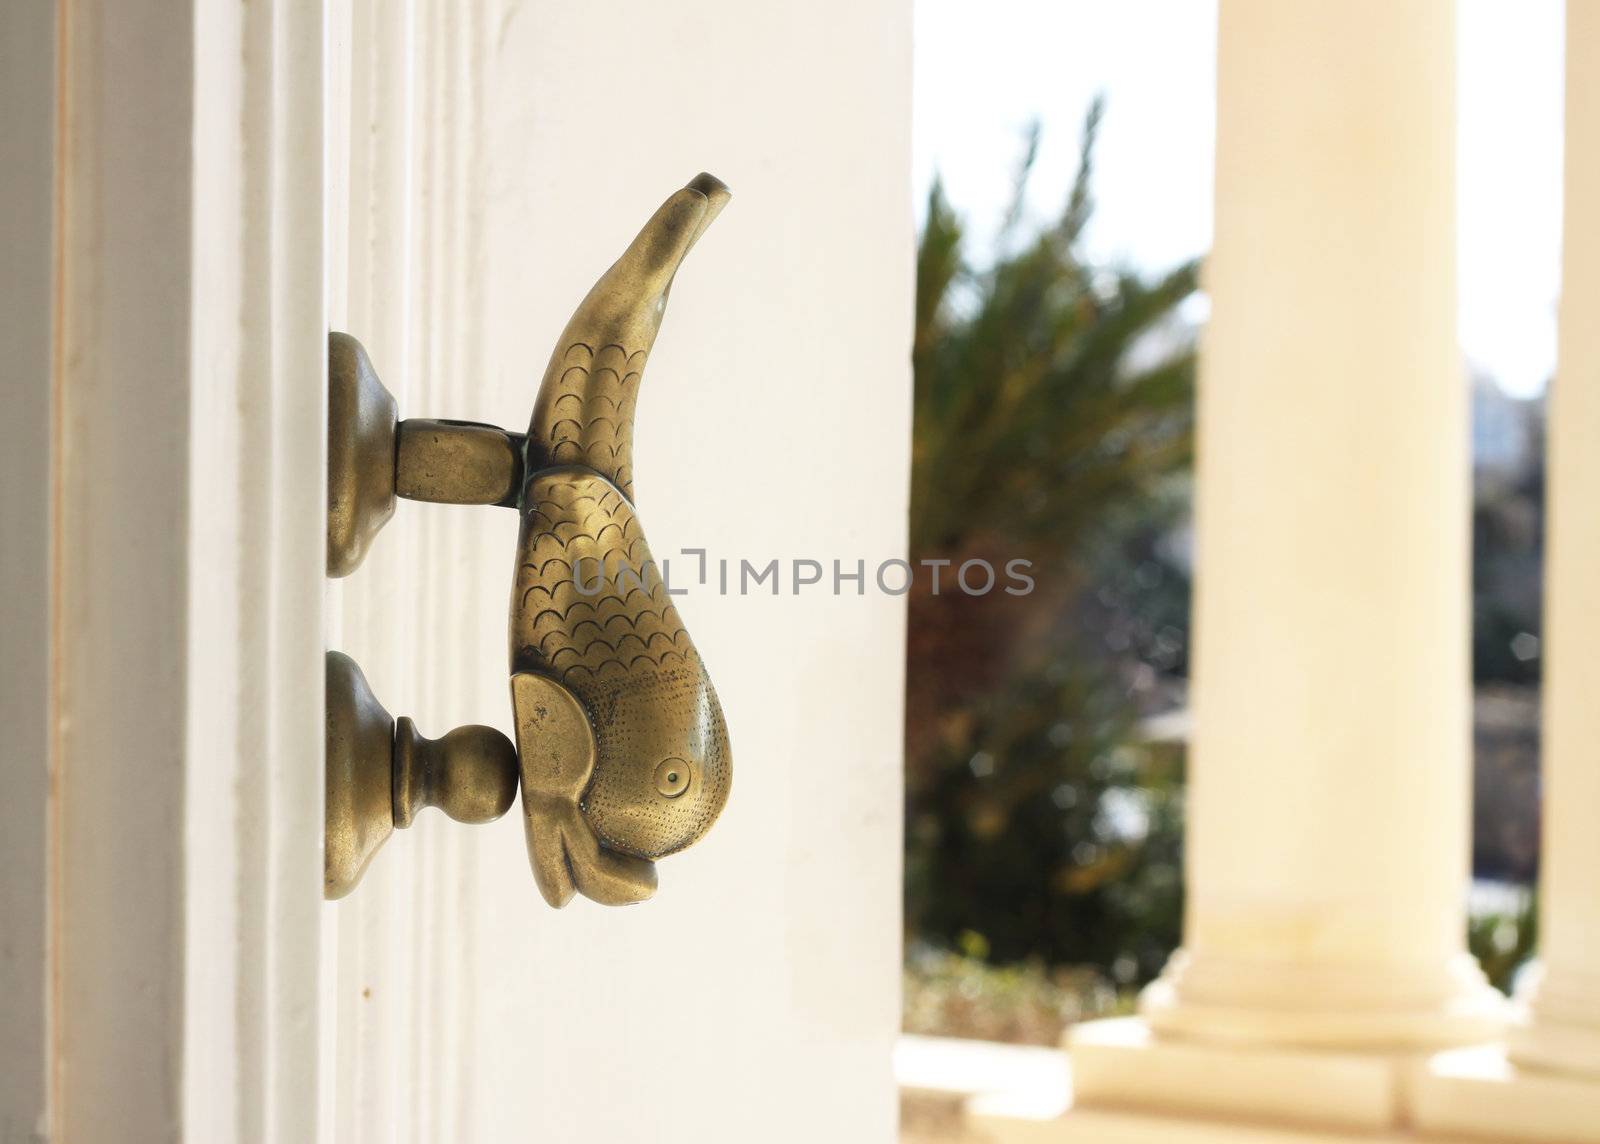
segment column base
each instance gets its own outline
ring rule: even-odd
[[[1077,1025],[1068,1037],[1073,1100],[1066,1112],[1041,1118],[968,1109],[974,1136],[991,1144],[1419,1144],[1419,1137],[1400,1125],[1410,1123],[1410,1095],[1415,1076],[1430,1059],[1422,1055],[1368,1054],[1306,1049],[1248,1048],[1157,1038],[1141,1018],[1121,1018]],[[1513,1124],[1501,1137],[1458,1134],[1442,1125],[1426,1137],[1427,1144],[1522,1144],[1526,1139]]]
[[[1420,966],[1408,971],[1391,966],[1316,966],[1192,955],[1181,949],[1174,954],[1160,978],[1145,989],[1140,998],[1140,1013],[1159,1034],[1225,1044],[1372,1052],[1425,1051],[1498,1039],[1504,1035],[1511,1009],[1503,995],[1489,985],[1474,958],[1464,952],[1446,962]]]
[[[1569,1024],[1536,1014],[1532,1024],[1513,1029],[1508,1038],[1509,1057],[1518,1066],[1570,1075],[1600,1085],[1600,1028],[1577,1024]]]
[[[1522,1067],[1512,1061],[1499,1044],[1443,1051],[1421,1063],[1412,1082],[1412,1117],[1417,1129],[1427,1133],[1455,1133],[1461,1136],[1558,1144],[1600,1144],[1600,1079]]]
[[[1425,1140],[1409,1132],[1329,1132],[1291,1127],[1241,1123],[1218,1119],[1184,1119],[1125,1111],[1084,1109],[1070,1111],[1055,1120],[1024,1120],[972,1114],[967,1121],[982,1144],[1526,1144],[1522,1137],[1506,1137],[1499,1141],[1453,1136],[1427,1136]]]
[[[1139,1017],[1088,1022],[1072,1029],[1068,1039],[1075,1108],[1129,1110],[1154,1113],[1371,1133],[1401,1124],[1404,1061],[1396,1056],[1313,1049],[1248,1046],[1158,1036],[1149,1023]]]
[[[1513,1026],[1508,1036],[1508,1053],[1513,1065],[1576,1075],[1600,1084],[1600,975],[1563,968],[1537,966],[1528,973],[1526,994],[1519,991],[1519,998],[1525,998],[1526,1017]]]

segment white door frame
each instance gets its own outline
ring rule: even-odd
[[[75,0],[71,4],[6,6],[6,201],[30,204],[7,224],[27,258],[3,260],[3,287],[20,417],[4,419],[6,560],[0,566],[7,650],[3,694],[15,795],[0,833],[0,894],[7,930],[0,993],[6,1000],[0,1114],[5,1140],[312,1140],[317,1124],[324,456],[323,11],[319,2],[175,5],[156,0]]]

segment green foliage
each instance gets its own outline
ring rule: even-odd
[[[903,973],[904,1028],[906,1032],[1053,1046],[1058,1045],[1064,1028],[1077,1021],[1115,1014],[1131,1008],[1132,994],[1117,990],[1091,968],[1047,968],[1037,961],[1005,967],[990,965],[982,938],[968,934],[962,954],[923,946],[910,950]]]
[[[1539,684],[1542,665],[1535,640],[1531,650],[1521,650],[1523,643],[1541,632],[1541,590],[1545,528],[1545,454],[1542,418],[1537,406],[1528,415],[1529,442],[1527,463],[1515,474],[1476,473],[1474,485],[1473,528],[1473,663],[1475,683]]]
[[[1176,307],[1196,289],[1197,265],[1188,263],[1154,280],[1084,261],[1079,243],[1093,208],[1089,190],[1099,103],[1087,116],[1078,175],[1060,218],[1012,248],[1038,135],[1033,132],[1017,181],[1016,199],[1000,235],[1000,249],[987,268],[975,269],[963,254],[963,223],[934,182],[917,259],[917,299],[913,357],[916,381],[911,541],[914,551],[962,551],[975,531],[993,534],[1030,551],[1059,553],[1103,519],[1188,466],[1191,446],[1193,358],[1185,337],[1175,351],[1136,363],[1131,349],[1174,328]]]
[[[1078,176],[1058,217],[1029,230],[1022,206],[1040,135],[1031,131],[995,249],[976,262],[965,248],[965,226],[936,181],[930,193],[917,262],[911,546],[915,560],[1031,559],[1039,588],[1023,599],[912,589],[907,663],[907,1023],[914,1030],[1051,1042],[1059,1023],[1096,1012],[1154,975],[1181,935],[1182,748],[1141,739],[1139,717],[1162,705],[1150,699],[1187,670],[1188,580],[1166,546],[1187,508],[1193,425],[1194,346],[1177,308],[1197,288],[1195,263],[1149,278],[1087,260],[1081,240],[1089,220],[1098,103],[1086,118]],[[1538,562],[1543,539],[1542,464],[1537,446],[1525,471],[1479,478],[1475,508],[1475,667],[1478,680],[1536,683],[1539,669],[1525,633],[1538,633]],[[1472,919],[1468,944],[1502,990],[1533,951],[1536,917],[1527,909]]]
[[[908,905],[919,935],[948,944],[967,931],[982,935],[988,955],[1002,963],[1037,958],[1052,964],[1090,965],[1121,986],[1152,977],[1178,940],[1181,911],[1180,839],[1182,768],[1176,750],[1136,742],[1121,689],[1098,685],[1091,672],[1066,659],[982,700],[971,740],[980,746],[965,758],[943,758],[908,821]]]
[[[964,251],[964,225],[935,183],[917,260],[915,428],[911,532],[914,559],[1033,559],[1038,589],[1024,598],[913,590],[908,645],[907,744],[907,918],[910,937],[949,948],[976,934],[994,961],[1086,966],[1121,987],[1150,977],[1179,938],[1181,761],[1175,750],[1142,744],[1136,735],[1140,690],[1155,673],[1181,669],[1187,636],[1187,580],[1157,550],[1185,506],[1192,442],[1193,337],[1176,312],[1197,284],[1193,263],[1152,278],[1087,261],[1080,240],[1092,213],[1090,180],[1099,104],[1086,118],[1079,172],[1060,216],[1024,234],[1022,206],[1039,134],[1030,134],[1009,210],[990,260],[975,266]]]
[[[1510,994],[1516,973],[1533,958],[1537,945],[1537,899],[1530,893],[1522,905],[1512,911],[1488,913],[1470,917],[1468,927],[1468,948],[1478,960],[1490,982],[1505,993]]]

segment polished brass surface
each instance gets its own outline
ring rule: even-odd
[[[728,744],[722,713],[705,668],[653,564],[638,517],[619,489],[594,471],[564,465],[534,476],[525,495],[511,623],[512,666],[518,681],[528,675],[542,679],[540,689],[512,688],[526,791],[530,773],[547,764],[547,754],[530,750],[524,710],[560,691],[589,714],[596,757],[592,779],[571,797],[574,811],[581,796],[581,817],[544,818],[550,804],[524,801],[530,840],[543,830],[584,823],[606,850],[648,861],[681,850],[704,834],[723,806],[729,787]],[[588,897],[610,902],[587,883],[589,871],[577,850],[569,846],[567,872],[542,867],[550,854],[530,846],[536,877],[551,904],[563,904],[550,888],[571,882]],[[656,773],[668,758],[682,763],[678,779],[686,788],[670,795],[661,790]]]
[[[334,331],[329,337],[329,437],[328,464],[327,576],[347,576],[359,566],[375,537],[393,515],[397,498],[451,504],[512,506],[523,482],[524,437],[501,428],[472,422],[418,419],[397,420],[397,402],[380,380],[365,348],[351,335]]]
[[[521,757],[525,836],[536,883],[547,903],[560,908],[579,891],[602,904],[627,904],[649,898],[657,887],[654,863],[603,847],[584,820],[580,807],[583,794],[593,779],[596,762],[596,744],[591,718],[573,694],[546,676],[521,671],[512,675],[511,688],[517,723],[516,736]]]
[[[728,189],[710,175],[702,174],[664,202],[618,261],[600,278],[570,319],[549,361],[534,408],[527,443],[529,472],[565,464],[585,466],[611,482],[629,499],[633,494],[632,442],[633,416],[643,369],[661,325],[672,282],[681,261],[730,199]]]
[[[334,331],[329,340],[328,495],[327,516],[327,573],[331,578],[349,575],[362,561],[374,537],[392,515],[395,507],[395,472],[397,407],[394,399],[380,381],[364,348],[352,336]]]
[[[455,821],[467,824],[481,824],[497,820],[510,808],[518,790],[519,766],[517,751],[509,739],[496,729],[479,725],[457,727],[436,741],[422,736],[408,716],[396,720],[393,750],[393,815],[396,828],[408,827],[421,807],[435,806]]]
[[[349,894],[361,877],[374,854],[393,830],[392,762],[393,720],[371,691],[358,665],[345,654],[332,650],[325,655],[325,834],[324,843],[325,897],[335,899]]]
[[[358,836],[346,819],[329,818],[330,880],[336,853],[351,885],[392,825],[405,825],[418,804],[442,805],[466,822],[496,818],[510,802],[508,773],[519,770],[527,843],[535,881],[548,903],[559,908],[578,893],[608,905],[650,898],[656,887],[655,860],[690,846],[707,832],[729,797],[731,760],[726,723],[711,680],[653,561],[634,502],[633,427],[638,392],[680,262],[730,198],[726,186],[704,173],[669,198],[586,296],[564,328],[543,376],[525,439],[490,426],[453,422],[396,422],[393,404],[353,339],[334,334],[329,364],[353,377],[343,387],[360,399],[339,420],[366,435],[330,451],[329,574],[352,569],[399,495],[415,499],[514,506],[521,518],[510,610],[510,662],[516,745],[510,760],[487,728],[467,728],[429,746],[404,720],[392,739],[394,796],[390,820]],[[337,488],[351,506],[373,506],[372,516],[341,520],[337,565],[333,508]],[[330,667],[330,809],[334,804],[333,679]],[[391,446],[387,474],[375,470],[385,424]],[[364,767],[341,755],[337,771],[343,783]],[[379,708],[361,683],[350,709]],[[362,742],[375,741],[368,713]]]
[[[375,697],[358,665],[348,655],[332,650],[325,655],[326,753],[325,789],[324,896],[330,899],[342,898],[356,886],[373,856],[395,829],[410,826],[420,808],[433,805],[461,823],[485,823],[502,816],[514,801],[520,772],[516,748],[500,731],[477,725],[456,728],[437,741],[420,735],[409,716],[394,720]]]
[[[510,505],[521,486],[523,474],[523,437],[492,426],[466,422],[408,419],[400,424],[395,469],[395,484],[398,495],[408,499],[450,504]]]
[[[522,517],[511,611],[511,666],[530,855],[537,882],[549,903],[562,906],[574,890],[609,905],[650,896],[655,884],[653,860],[685,848],[706,833],[726,802],[732,774],[727,731],[715,690],[651,556],[635,507],[632,444],[636,399],[676,272],[687,253],[730,198],[726,186],[703,174],[668,199],[579,305],[555,346],[536,400],[527,439],[528,474],[519,504]],[[579,788],[568,755],[556,759],[531,732],[538,712],[553,707],[564,694],[586,714],[592,739],[592,776]],[[657,774],[669,759],[680,771],[668,794]],[[539,841],[554,832],[565,840],[561,852]]]

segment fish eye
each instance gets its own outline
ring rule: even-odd
[[[663,796],[670,799],[679,797],[688,789],[691,777],[691,769],[689,763],[680,758],[668,758],[659,764],[654,775],[656,790]]]

